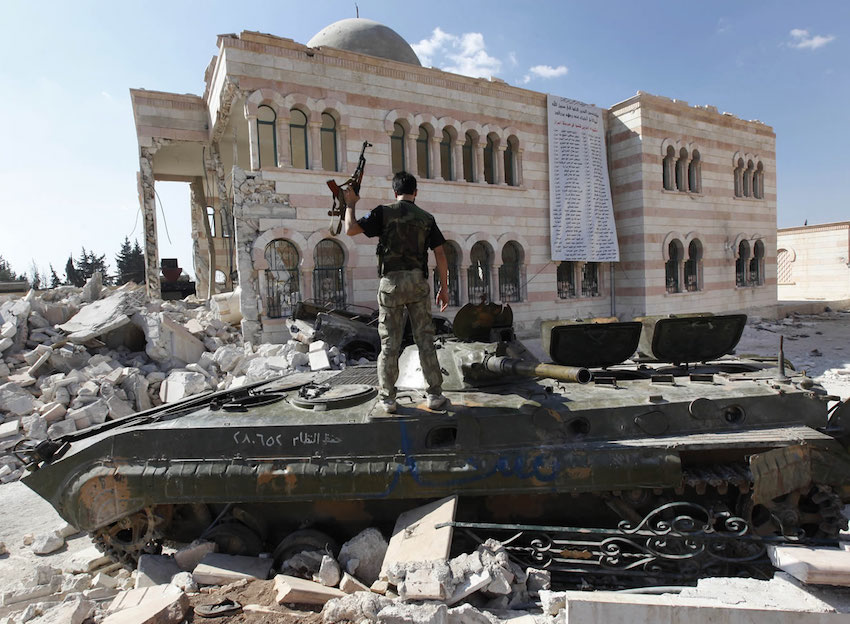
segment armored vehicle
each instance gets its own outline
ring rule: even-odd
[[[780,358],[731,357],[746,322],[745,315],[700,315],[605,323],[577,322],[546,328],[551,364],[538,363],[513,333],[510,308],[491,304],[463,308],[454,320],[455,336],[438,338],[438,351],[450,404],[440,412],[427,409],[415,345],[401,355],[397,414],[385,414],[377,400],[375,366],[353,366],[341,371],[297,373],[268,382],[193,397],[38,444],[25,452],[30,471],[23,481],[52,504],[69,523],[91,533],[99,546],[119,560],[130,561],[166,540],[189,541],[202,535],[234,555],[272,551],[278,562],[299,547],[327,545],[374,525],[389,533],[399,512],[448,495],[459,495],[455,540],[499,538],[518,561],[564,573],[566,578],[609,579],[602,584],[638,584],[714,574],[760,573],[770,541],[834,543],[845,524],[840,507],[850,499],[850,456],[847,452],[849,408]]]

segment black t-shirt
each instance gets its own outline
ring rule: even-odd
[[[380,205],[356,221],[362,229],[365,235],[370,238],[380,236],[383,228],[383,205]],[[429,249],[433,249],[445,243],[445,239],[435,221],[434,221],[426,242]]]

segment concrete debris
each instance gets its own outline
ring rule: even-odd
[[[36,619],[30,620],[33,624],[82,624],[87,621],[91,617],[95,610],[95,602],[82,597],[78,597],[48,610]],[[27,621],[22,618],[22,621]]]
[[[325,586],[315,582],[295,577],[284,575],[277,575],[274,580],[274,586],[276,594],[276,599],[279,604],[291,603],[300,604],[325,605],[329,600],[345,595],[341,590]]]
[[[330,587],[335,587],[340,582],[341,574],[340,566],[334,558],[329,555],[323,555],[321,561],[318,571],[313,574],[312,580]]]
[[[316,333],[311,322],[293,319],[294,337],[284,344],[243,345],[239,329],[238,295],[219,295],[213,305],[190,298],[184,301],[148,301],[144,289],[131,283],[117,288],[103,286],[97,274],[82,288],[60,287],[0,303],[0,472],[0,482],[19,479],[23,466],[8,450],[23,436],[36,440],[54,439],[102,423],[208,391],[224,390],[290,373],[344,368],[349,362],[337,346],[325,340],[313,344]]]
[[[203,558],[208,554],[216,552],[218,548],[216,543],[204,540],[196,540],[175,552],[173,556],[176,563],[181,570],[189,572],[193,571]]]
[[[381,533],[376,528],[369,528],[364,530],[341,547],[339,558],[339,562],[343,570],[354,576],[364,583],[369,585],[378,579],[388,546],[387,542]]]
[[[170,583],[174,576],[181,573],[181,569],[176,562],[173,557],[165,555],[142,554],[139,558],[137,569],[137,574],[135,584],[135,588],[147,587]]]
[[[214,553],[205,555],[193,572],[193,578],[198,585],[218,585],[242,579],[267,579],[273,562],[271,558],[262,558]]]
[[[54,552],[62,548],[65,544],[64,538],[54,532],[49,534],[39,536],[35,538],[31,546],[32,551],[38,555],[46,555]]]
[[[361,623],[365,621],[373,623],[378,622],[378,613],[384,608],[393,603],[390,599],[370,593],[358,592],[328,601],[322,611],[323,621],[327,624],[331,624],[343,621]]]
[[[371,591],[371,589],[359,581],[348,573],[343,573],[339,585],[340,590],[348,594],[367,591]]]
[[[448,624],[448,607],[442,603],[429,602],[418,605],[399,603],[393,603],[383,608],[378,614],[378,623],[383,624]]]
[[[180,624],[184,619],[189,609],[189,601],[185,592],[173,585],[162,585],[151,588],[143,588],[152,591],[129,598],[120,594],[108,608],[112,613],[103,620],[102,624]],[[117,603],[119,598],[124,599]]]

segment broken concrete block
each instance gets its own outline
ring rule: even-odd
[[[199,589],[192,576],[191,572],[179,572],[173,576],[170,582],[173,585],[188,593],[196,593]]]
[[[195,362],[206,349],[203,343],[190,333],[181,325],[172,320],[163,313],[149,315],[135,314],[132,322],[144,332],[146,340],[146,352],[153,361],[163,364],[171,364],[184,365],[190,362]]]
[[[61,587],[61,576],[54,576],[48,584],[14,590],[2,593],[2,606],[7,606],[18,603],[27,602],[50,595],[57,592]]]
[[[116,589],[120,586],[120,582],[115,578],[104,573],[97,573],[92,579],[91,586],[94,588],[99,588]]]
[[[120,594],[113,600],[108,609],[111,614],[104,619],[102,624],[180,624],[187,614],[189,607],[189,600],[185,593],[173,585],[162,585],[149,588],[144,588]],[[130,596],[134,592],[145,592]]]
[[[149,383],[144,375],[138,372],[133,372],[122,382],[121,387],[127,394],[129,399],[134,402],[134,406],[137,411],[144,411],[152,408],[152,404],[148,393]]]
[[[395,563],[419,561],[446,560],[449,554],[452,538],[452,527],[435,528],[437,524],[453,522],[457,506],[457,496],[450,496],[403,513],[398,517],[381,566],[380,578],[386,579],[386,570]]]
[[[527,578],[526,585],[528,592],[533,594],[538,592],[541,590],[549,590],[551,587],[551,571],[532,568],[527,568],[526,573]]]
[[[365,622],[377,623],[379,611],[391,603],[390,599],[370,593],[359,592],[353,594],[349,594],[339,598],[335,598],[327,602],[322,611],[324,624],[332,624],[343,621],[359,623]]]
[[[457,607],[448,609],[448,624],[500,624],[501,622],[513,624],[535,624],[534,618],[530,618],[530,622],[519,622],[520,618],[512,618],[505,620],[501,620],[487,613],[478,610],[470,604],[464,604]]]
[[[172,371],[162,383],[160,387],[160,399],[165,403],[171,403],[202,392],[206,389],[206,376],[200,373],[185,371]]]
[[[232,345],[227,345],[216,350],[214,356],[214,360],[222,372],[231,372],[236,369],[244,359],[245,355],[243,351]]]
[[[35,538],[31,546],[32,551],[38,555],[46,555],[55,552],[63,547],[65,543],[65,541],[63,537],[54,533],[48,533],[50,534],[41,535]]]
[[[135,411],[128,401],[122,399],[114,395],[105,400],[108,408],[110,419],[116,419],[132,415]]]
[[[388,545],[382,534],[376,528],[367,528],[342,546],[338,559],[340,564],[344,570],[355,576],[364,583],[371,585],[379,576]],[[358,560],[355,566],[353,560]]]
[[[340,590],[348,594],[365,591],[370,591],[369,587],[359,581],[348,573],[343,573],[339,585]]]
[[[539,595],[542,610],[544,614],[553,615],[557,615],[560,610],[566,607],[566,592],[558,592],[547,590],[540,590]]]
[[[404,581],[399,585],[398,589],[400,597],[405,601],[412,600],[417,600],[421,601],[434,600],[440,601],[445,600],[448,594],[447,587],[431,569],[423,568],[411,570],[407,573]],[[448,571],[448,567],[446,566],[446,576],[449,576]]]
[[[332,368],[332,366],[327,352],[323,350],[312,351],[308,354],[308,358],[311,370],[314,371],[327,370]]]
[[[81,423],[86,422],[93,424],[100,424],[104,422],[109,414],[109,408],[107,402],[101,398],[81,408],[69,410],[66,416],[66,420],[74,420],[78,429],[83,429]]]
[[[0,327],[0,338],[6,339],[7,338],[11,339],[16,335],[17,331],[17,322],[8,321],[1,324]]]
[[[67,538],[79,533],[78,529],[69,523],[65,522],[57,529],[56,529],[55,533],[63,538]]]
[[[448,609],[445,604],[429,602],[421,604],[414,604],[395,603],[384,607],[378,614],[378,623],[383,624],[448,624]]]
[[[63,419],[67,412],[65,406],[58,402],[54,401],[45,405],[40,411],[46,421],[51,424],[59,421]]]
[[[25,372],[18,374],[14,375],[10,375],[8,378],[10,383],[14,383],[21,388],[29,387],[35,385],[37,380]]]
[[[491,583],[492,577],[488,571],[481,572],[472,574],[455,587],[453,592],[450,597],[446,602],[450,606],[459,602],[475,592],[485,588]]]
[[[341,571],[339,565],[334,558],[328,555],[323,555],[321,563],[317,572],[313,574],[313,580],[326,586],[335,587],[340,581]]]
[[[90,588],[92,579],[91,575],[84,573],[63,577],[61,593],[65,594],[74,593],[79,593]]]
[[[184,324],[184,328],[190,333],[196,335],[200,335],[205,333],[205,327],[196,319],[191,319]]]
[[[217,552],[217,543],[203,540],[195,540],[187,546],[180,549],[173,555],[175,561],[180,569],[189,572],[193,571],[196,567],[206,555]]]
[[[0,411],[7,412],[15,415],[22,416],[31,413],[34,409],[34,396],[12,381],[0,386]]]
[[[130,293],[124,292],[118,292],[110,296],[85,306],[69,320],[57,327],[68,334],[69,341],[79,344],[85,343],[92,339],[120,328],[130,323],[130,315],[138,309]]]
[[[99,299],[103,284],[103,277],[101,271],[95,271],[82,288],[80,294],[82,301],[87,303],[91,303]]]
[[[136,577],[135,588],[146,587],[170,583],[173,576],[181,572],[179,567],[173,557],[162,555],[143,554],[139,558],[137,569],[138,573]]]
[[[262,558],[211,553],[205,555],[193,572],[193,578],[197,584],[217,585],[224,584],[241,579],[267,579],[273,562],[271,558]]]
[[[0,352],[3,352],[9,349],[13,346],[14,342],[12,338],[0,338]]]
[[[317,340],[309,344],[309,352],[313,352],[322,350],[323,351],[328,351],[328,346],[326,342],[322,340]]]
[[[20,427],[21,421],[17,419],[13,419],[0,425],[0,440],[16,436],[20,433]]]
[[[75,421],[72,419],[70,420],[64,420],[55,423],[48,428],[48,436],[52,439],[56,439],[62,436],[74,433],[77,429]]]
[[[113,560],[106,556],[93,545],[75,553],[66,559],[63,565],[63,570],[68,573],[89,572],[97,569],[105,565],[111,564]]]
[[[6,546],[5,542],[0,541],[0,556],[8,555],[9,553],[8,547]]]
[[[821,584],[841,586],[850,586],[850,552],[837,548],[808,548],[804,547],[768,545],[767,549],[769,557],[774,566],[786,572],[795,578],[806,584]]]
[[[346,595],[339,589],[325,586],[315,582],[287,575],[276,575],[274,581],[277,604],[289,603],[323,605],[331,599]]]
[[[38,377],[38,372],[44,364],[46,364],[52,354],[52,350],[45,351],[47,352],[42,353],[38,359],[27,369],[26,374],[32,377]]]
[[[42,616],[38,619],[36,624],[82,624],[92,616],[95,610],[95,603],[91,600],[79,596],[78,598],[68,601],[48,610],[44,611]]]

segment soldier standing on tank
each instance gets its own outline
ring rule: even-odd
[[[369,237],[379,237],[377,248],[380,282],[377,296],[379,307],[379,334],[381,341],[381,351],[378,358],[378,372],[381,404],[388,413],[394,413],[397,409],[395,385],[399,375],[398,360],[404,327],[404,310],[407,309],[427,386],[427,404],[430,409],[439,409],[449,401],[442,393],[442,376],[436,354],[428,279],[428,249],[433,249],[440,286],[435,298],[442,312],[448,305],[447,261],[443,247],[445,240],[433,216],[413,203],[417,194],[416,178],[408,172],[400,171],[394,175],[392,183],[397,202],[378,206],[358,221],[355,216],[355,206],[359,197],[349,185],[344,191],[344,198],[347,205],[345,216],[345,232],[350,236],[362,233]]]

